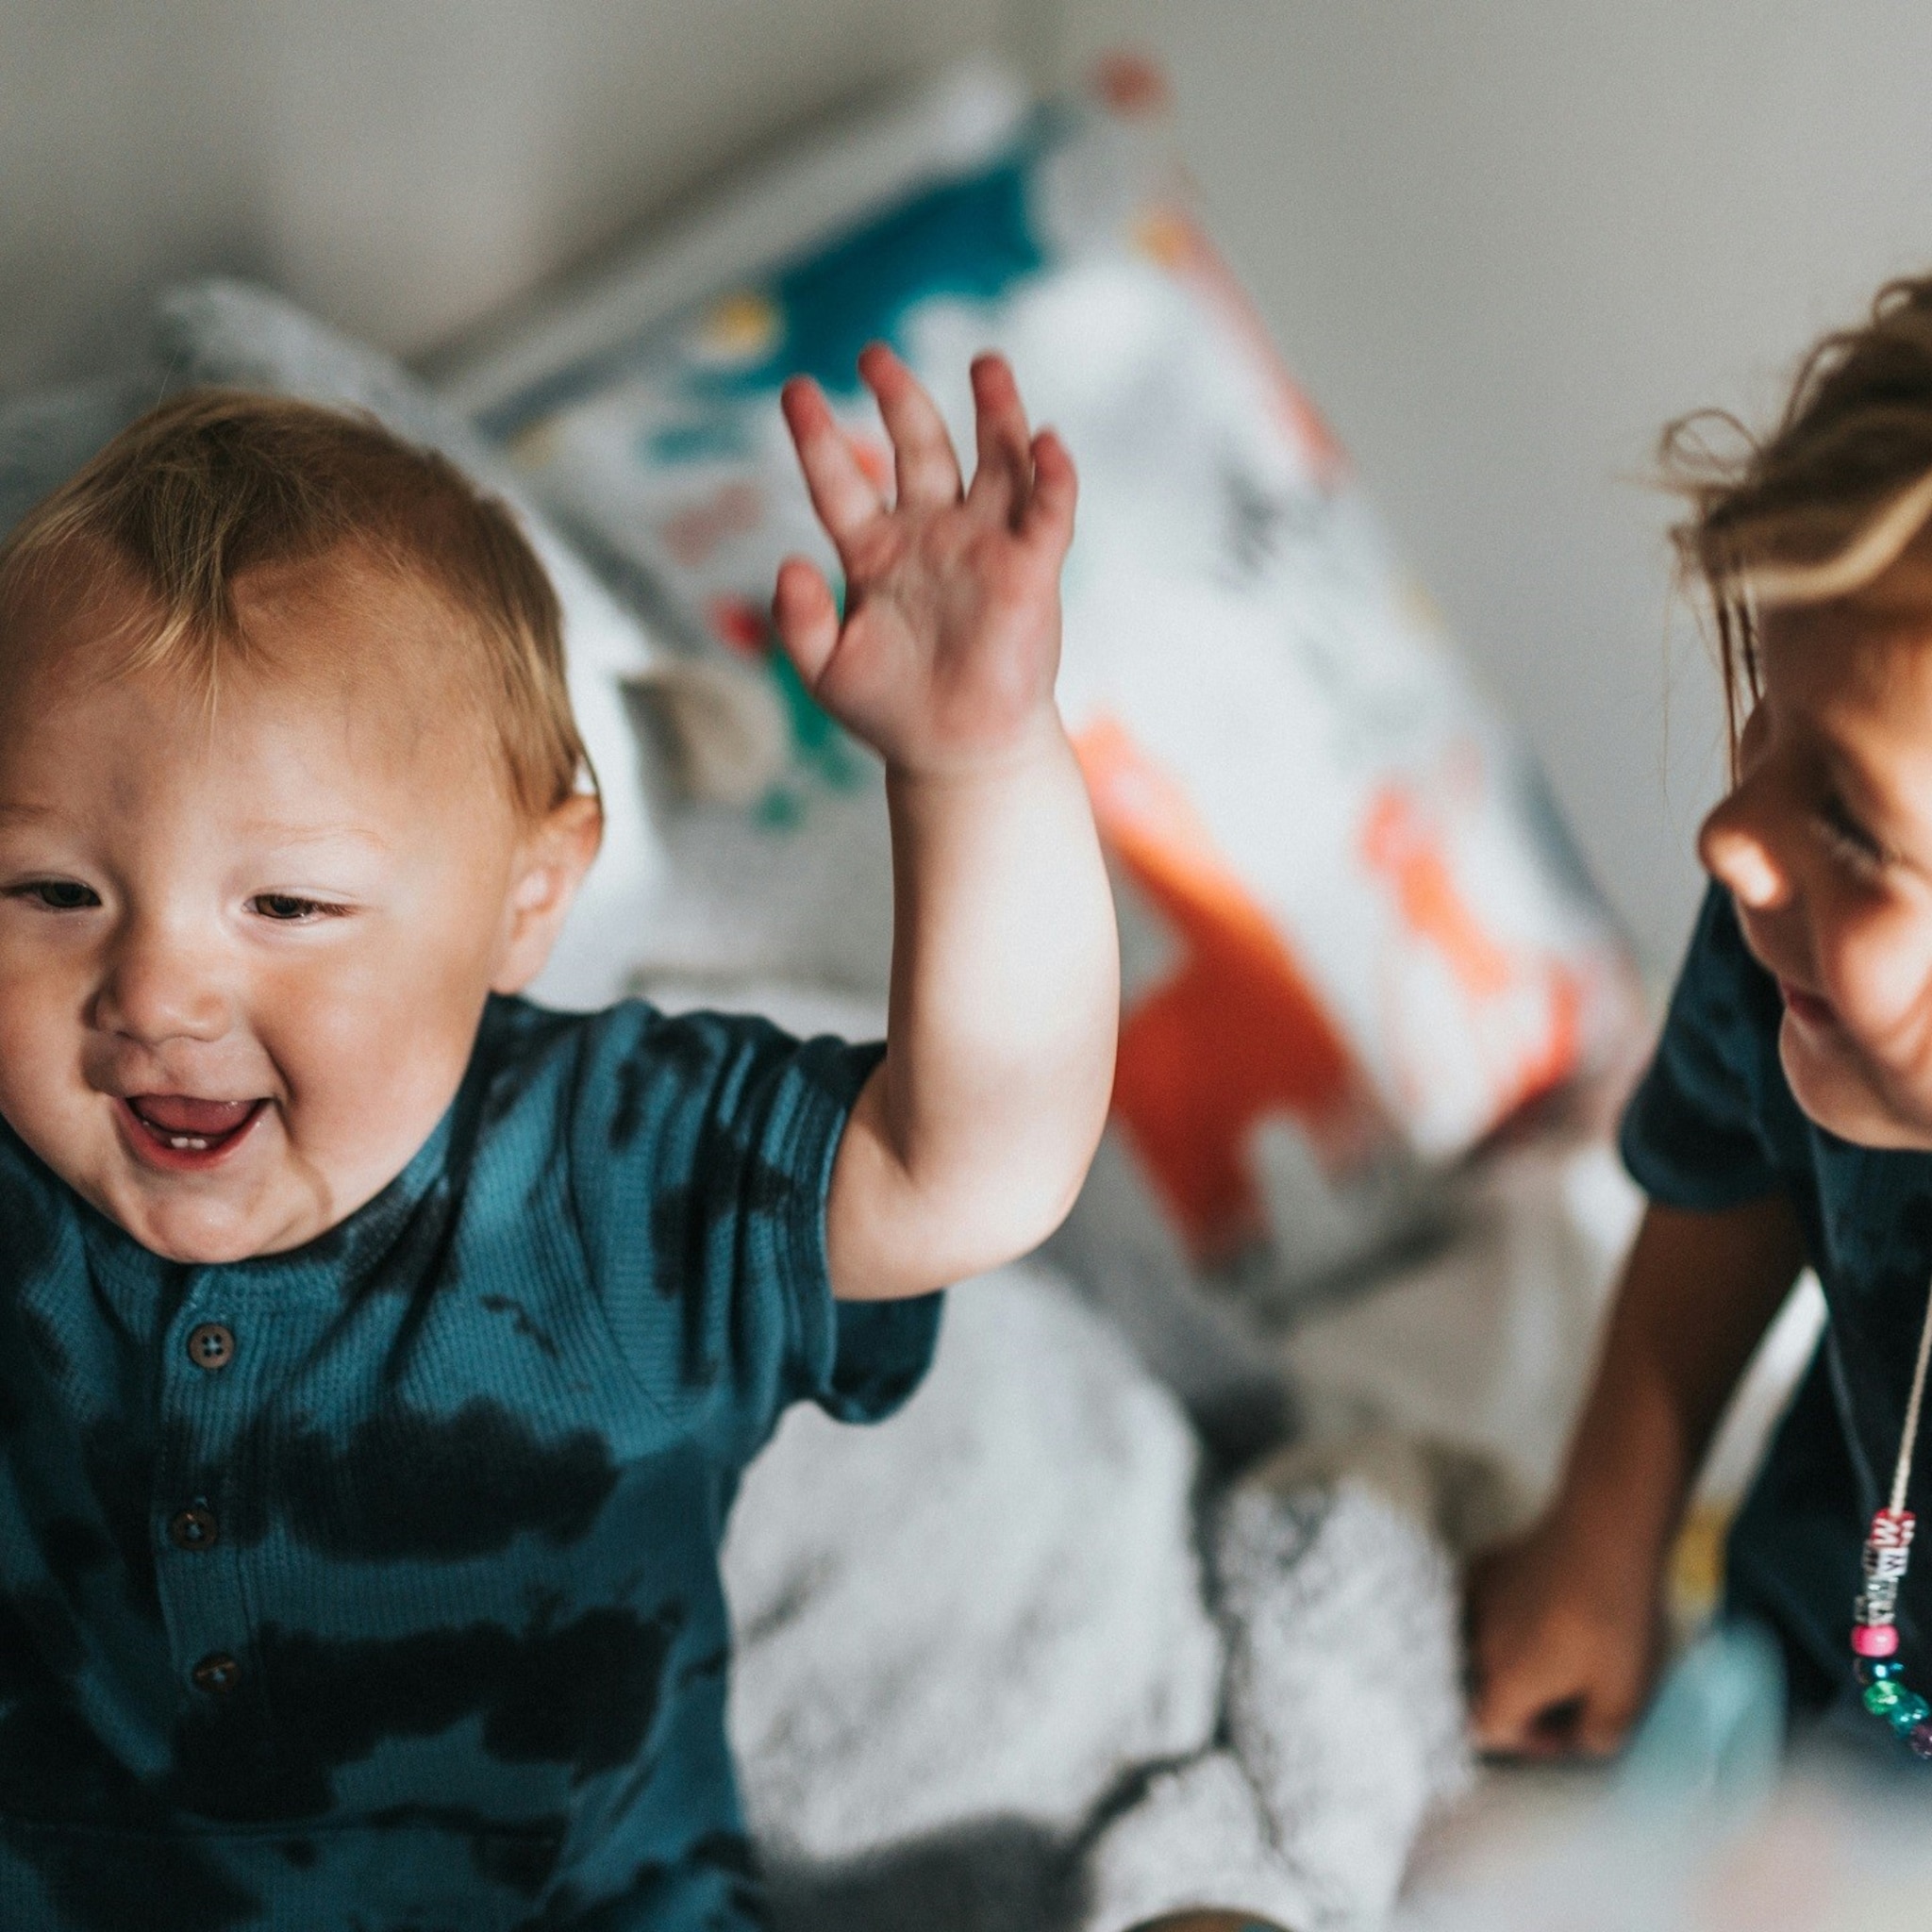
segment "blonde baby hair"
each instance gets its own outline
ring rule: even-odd
[[[522,812],[539,817],[595,780],[569,703],[559,605],[543,568],[506,505],[480,491],[444,457],[405,442],[374,419],[275,395],[206,388],[182,392],[143,415],[29,513],[0,545],[0,639],[27,608],[87,595],[105,574],[129,582],[144,608],[125,668],[184,673],[214,702],[225,666],[247,659],[253,647],[237,617],[235,583],[250,570],[344,558],[425,585],[449,610],[474,657],[464,667],[499,733],[510,791]]]

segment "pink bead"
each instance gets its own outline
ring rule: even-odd
[[[1860,1624],[1854,1626],[1851,1634],[1852,1647],[1857,1655],[1871,1657],[1884,1657],[1895,1655],[1900,1641],[1895,1626],[1889,1624]]]

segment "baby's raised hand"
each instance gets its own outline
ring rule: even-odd
[[[1011,371],[997,355],[978,358],[972,372],[977,427],[977,466],[968,489],[943,421],[925,391],[891,349],[874,343],[859,358],[859,372],[876,399],[894,449],[898,492],[891,507],[862,468],[816,384],[804,377],[788,382],[781,400],[815,509],[836,547],[846,581],[843,616],[822,572],[802,558],[787,558],[778,573],[773,613],[784,646],[820,706],[903,774],[927,775],[971,771],[1010,757],[1049,718],[1059,648],[1058,575],[1073,534],[1075,479],[1071,458],[1051,430],[1032,436]]]

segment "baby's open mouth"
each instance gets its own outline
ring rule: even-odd
[[[213,1163],[239,1143],[265,1104],[262,1100],[213,1100],[183,1095],[144,1094],[126,1097],[122,1106],[131,1122],[138,1150],[171,1168],[196,1168]]]

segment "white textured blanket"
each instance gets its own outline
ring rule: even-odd
[[[933,1376],[902,1416],[876,1429],[842,1429],[811,1412],[795,1412],[746,1480],[725,1555],[739,1640],[732,1724],[751,1815],[787,1932],[911,1927],[937,1932],[1114,1932],[1155,1911],[1205,1902],[1263,1912],[1302,1931],[1374,1926],[1387,1913],[1421,1817],[1459,1777],[1453,1577],[1432,1530],[1433,1485],[1413,1451],[1278,1462],[1224,1497],[1204,1496],[1193,1435],[1177,1406],[1114,1334],[1049,1271],[1015,1267],[955,1291]]]

